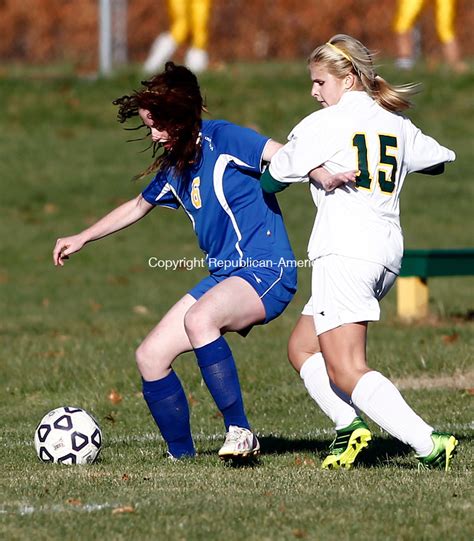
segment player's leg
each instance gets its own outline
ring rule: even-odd
[[[413,28],[416,20],[423,6],[423,0],[399,0],[396,14],[393,25],[394,30],[397,40],[397,52],[398,50],[397,67],[403,69],[411,69],[414,64],[414,43]]]
[[[210,12],[211,0],[191,0],[190,4],[191,18],[191,33],[192,37],[191,46],[186,53],[185,59],[185,63],[194,73],[199,73],[205,70],[208,65],[208,55],[207,51],[208,37],[208,25]]]
[[[465,72],[468,67],[466,63],[462,61],[461,54],[458,41],[456,37],[455,26],[456,0],[436,0],[436,27],[439,39],[443,47],[443,51],[446,61],[453,70],[459,73]]]
[[[185,41],[189,31],[189,25],[188,0],[168,0],[168,10],[170,21],[170,28],[169,32],[163,32],[154,41],[143,67],[144,71],[148,74],[152,74],[161,69],[165,62],[171,59],[177,48],[181,44]]]
[[[378,300],[382,298],[393,284],[395,276],[387,270],[366,262],[333,256],[329,256],[326,261],[321,262],[313,268],[313,273],[323,281],[327,296],[323,300],[326,305],[325,317],[320,315],[316,323],[318,328],[323,328],[325,319],[326,329],[318,336],[330,378],[338,387],[351,396],[353,403],[370,418],[390,434],[413,447],[419,457],[428,457],[430,464],[432,452],[438,455],[446,452],[441,458],[447,466],[457,441],[452,436],[442,434],[437,451],[432,427],[413,411],[393,384],[380,373],[372,370],[367,365],[366,356],[367,320],[378,320],[377,310]],[[329,303],[329,297],[334,301]],[[365,313],[367,317],[360,317]]]
[[[434,432],[432,427],[413,411],[393,384],[379,372],[370,370],[365,361],[364,357],[366,334],[366,325],[358,323],[344,325],[322,334],[319,338],[327,362],[329,374],[338,387],[350,394],[355,405],[387,432],[413,448],[426,467],[438,467],[438,463],[447,468],[457,443],[453,436]]]
[[[196,301],[191,295],[186,295],[172,307],[158,324],[148,335],[137,349],[136,356],[137,364],[143,380],[143,396],[156,423],[168,447],[170,455],[177,459],[186,456],[194,456],[195,451],[190,429],[189,408],[185,393],[178,377],[171,367],[175,358],[185,351],[190,351],[192,348],[184,328],[184,318],[186,313]]]
[[[329,378],[315,329],[313,316],[302,314],[299,319],[289,338],[288,347],[288,356],[291,364],[300,375],[309,394],[322,410],[334,423],[337,430],[347,427],[354,421],[358,414],[350,404],[350,398],[332,385]]]
[[[203,378],[216,404],[223,416],[227,434],[226,442],[219,453],[222,458],[237,456],[249,456],[257,454],[259,450],[258,439],[251,433],[249,423],[245,412],[236,365],[231,350],[222,334],[228,331],[239,331],[265,319],[265,308],[257,293],[248,282],[238,277],[230,277],[211,288],[190,308],[185,317],[185,328],[190,342],[194,349]]]
[[[323,356],[320,350],[319,341],[316,333],[314,319],[312,315],[312,301],[306,305],[290,337],[288,345],[288,354],[290,362],[302,379],[309,394],[326,415],[333,421],[336,429],[336,436],[330,447],[330,452],[323,461],[322,469],[349,469],[354,463],[360,452],[367,447],[368,443],[372,438],[371,434],[366,424],[361,418],[359,414],[350,403],[350,398],[331,383],[326,368]],[[310,313],[304,315],[305,311]]]

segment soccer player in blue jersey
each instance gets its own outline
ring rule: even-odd
[[[291,300],[296,290],[296,268],[293,255],[275,195],[263,193],[258,181],[263,167],[281,145],[251,130],[220,120],[202,120],[204,105],[196,77],[186,68],[169,62],[162,73],[143,83],[143,88],[117,100],[119,122],[139,117],[149,132],[154,150],[154,162],[140,176],[155,172],[153,180],[137,197],[121,205],[81,233],[57,240],[53,255],[55,266],[62,266],[67,258],[88,243],[116,232],[138,221],[156,207],[183,208],[192,224],[200,246],[206,256],[210,274],[187,293],[168,311],[137,349],[136,358],[143,382],[143,396],[167,444],[170,457],[178,458],[196,455],[190,428],[188,403],[181,383],[171,365],[181,353],[194,350],[204,381],[224,418],[226,439],[218,454],[222,459],[251,457],[259,454],[260,444],[252,432],[245,412],[235,361],[223,334],[233,330],[245,334],[253,325],[266,323],[279,316]]]

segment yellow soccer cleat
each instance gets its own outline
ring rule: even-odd
[[[368,447],[368,442],[372,439],[372,435],[366,423],[360,417],[356,417],[350,425],[342,429],[336,431],[336,437],[330,447],[330,454],[326,457],[321,466],[322,469],[350,469],[354,463],[357,457],[362,450]]]

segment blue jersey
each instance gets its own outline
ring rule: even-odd
[[[183,207],[191,221],[199,242],[200,248],[204,251],[209,269],[212,274],[229,274],[229,269],[236,269],[266,261],[269,266],[291,265],[294,259],[279,207],[274,194],[266,194],[260,189],[259,179],[262,169],[262,153],[268,139],[254,131],[225,121],[203,121],[201,134],[202,154],[200,161],[179,178],[170,171],[160,171],[142,193],[145,200],[151,204],[174,208]]]

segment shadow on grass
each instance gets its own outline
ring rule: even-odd
[[[357,465],[367,467],[376,466],[393,465],[394,460],[401,459],[414,454],[410,447],[394,439],[375,438],[370,444],[368,448],[361,453],[357,461]],[[262,450],[262,454],[312,453],[317,454],[322,460],[327,454],[332,440],[304,439],[291,439],[280,437],[269,436],[260,438]]]
[[[395,439],[376,437],[370,442],[370,446],[357,457],[356,467],[394,467],[412,469],[416,464],[415,455],[411,447]],[[261,445],[261,457],[272,455],[277,455],[307,453],[313,454],[322,461],[328,453],[332,439],[298,439],[273,436],[260,436],[259,440]],[[261,466],[260,457],[254,457],[250,459],[234,459],[226,461],[225,466],[233,468],[251,468]],[[460,443],[460,449],[472,441],[474,436],[467,436],[457,437]],[[201,454],[215,456],[216,450],[204,450]]]

